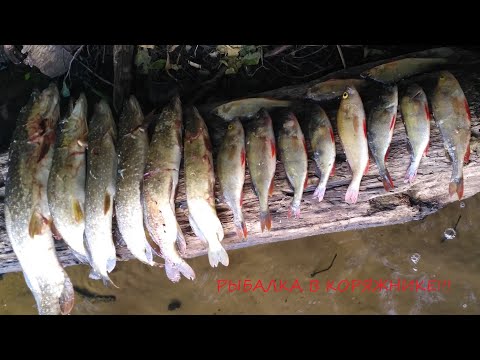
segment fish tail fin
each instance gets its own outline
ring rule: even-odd
[[[193,269],[182,259],[180,263],[174,263],[170,261],[165,261],[165,268],[166,274],[170,281],[175,283],[181,280],[181,275],[184,275],[187,279],[191,280],[195,280],[195,273]]]
[[[89,275],[89,278],[95,280],[102,280],[104,285],[107,286],[110,284],[111,285],[118,289],[119,288],[110,278],[107,273],[103,274],[100,274],[93,269],[92,269]]]
[[[270,231],[272,223],[271,215],[269,210],[268,207],[266,211],[260,211],[260,219],[261,231],[263,232],[265,228],[269,231]]]
[[[459,201],[463,196],[464,190],[464,181],[463,176],[456,180],[450,182],[449,187],[449,195],[452,196],[456,193],[457,193]]]
[[[295,204],[297,203],[292,202],[288,211],[288,218],[291,218],[292,216],[296,219],[300,217],[300,204]]]
[[[245,221],[243,217],[243,215],[239,216],[239,217],[234,219],[234,223],[236,232],[238,237],[241,239],[246,239],[248,234],[248,233]]]
[[[345,202],[347,202],[349,204],[354,204],[357,202],[359,193],[360,182],[352,181],[349,186],[346,193],[345,198]]]
[[[416,178],[418,167],[418,165],[413,162],[412,161],[405,175],[404,182],[405,183],[413,183],[414,179]]]
[[[470,147],[470,142],[467,147],[467,149],[464,156],[464,163],[467,164],[469,163],[470,159],[471,150]]]
[[[185,256],[184,255],[186,252],[186,241],[182,231],[177,221],[176,225],[177,229],[177,233],[176,242],[177,248],[181,256]]]
[[[323,184],[321,182],[315,190],[313,196],[318,198],[319,203],[320,202],[323,200],[326,189],[326,186]]]
[[[394,188],[394,184],[390,175],[387,169],[385,168],[383,172],[381,173],[382,179],[383,184],[386,191],[389,191],[393,189]]]
[[[65,277],[64,286],[63,290],[59,299],[60,309],[62,315],[68,315],[72,310],[74,306],[75,300],[74,293],[74,289],[70,279],[66,273],[65,272]]]
[[[208,257],[211,267],[217,267],[219,263],[221,263],[225,266],[229,266],[229,259],[228,255],[226,251],[218,240],[214,240],[216,241],[209,241]]]

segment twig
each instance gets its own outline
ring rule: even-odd
[[[71,82],[70,75],[71,67],[73,62],[85,45],[81,45],[74,54],[69,64],[69,68],[68,71],[65,76],[63,81],[65,82],[65,79],[68,77]]]
[[[461,214],[458,219],[456,225],[455,223],[454,229],[456,232],[456,229],[461,218]]]
[[[293,46],[294,45],[283,45],[278,47],[277,47],[266,53],[264,57],[266,58],[277,55],[287,50]]]
[[[333,258],[329,266],[326,268],[322,270],[315,271],[310,274],[311,277],[313,277],[318,274],[329,270],[332,267],[335,260],[337,256],[337,253],[336,253]]]
[[[346,63],[344,58],[343,53],[341,49],[340,45],[336,45],[343,65],[344,69],[346,69]]]
[[[103,78],[90,69],[90,68],[81,61],[78,59],[75,60],[82,65],[84,67],[91,73],[100,80],[109,85],[113,87],[115,85],[109,81]]]

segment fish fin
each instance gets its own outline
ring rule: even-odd
[[[266,210],[268,211],[262,212],[264,211],[260,211],[260,219],[261,231],[263,232],[265,228],[269,231],[271,230],[272,222],[271,214],[270,213],[269,209]]]
[[[308,184],[308,173],[305,177],[304,186],[304,188],[307,188]]]
[[[384,158],[384,162],[386,162],[388,157],[389,157],[390,147],[391,146],[389,146],[385,154]]]
[[[209,242],[208,257],[211,267],[217,267],[219,263],[221,263],[225,266],[229,266],[229,259],[228,255],[226,251],[219,241]]]
[[[176,245],[179,252],[181,256],[184,256],[186,252],[186,241],[182,231],[177,221],[177,230]]]
[[[407,183],[413,183],[413,182],[416,177],[418,168],[413,161],[412,161],[409,167],[406,172],[404,182]]]
[[[452,196],[456,193],[457,193],[459,201],[461,199],[462,199],[464,191],[464,180],[462,176],[458,181],[454,181],[450,182],[449,187],[449,195]]]
[[[110,209],[111,203],[111,197],[109,193],[106,193],[104,197],[104,214],[107,214]]]
[[[335,138],[334,133],[332,127],[331,129],[331,126],[329,130],[332,142],[333,143],[335,143]]]
[[[189,221],[190,225],[196,236],[206,244],[208,244],[208,241],[200,230],[194,219],[190,216],[189,217]]]
[[[470,142],[467,147],[467,148],[464,158],[464,163],[469,163],[471,151],[470,148]]]
[[[345,202],[346,202],[349,204],[354,204],[357,202],[359,193],[359,183],[357,184],[358,183],[351,182],[347,190],[345,198]]]
[[[331,177],[335,176],[335,162],[332,167],[332,169],[330,175],[331,176],[333,176]]]
[[[396,120],[396,115],[395,113],[392,117],[390,125],[390,129],[392,132],[395,126]]]
[[[294,205],[292,203],[288,211],[287,217],[290,218],[293,216],[296,219],[300,217],[300,206],[298,205]]]
[[[73,212],[75,221],[77,224],[82,222],[84,220],[84,216],[82,208],[79,201],[76,198],[73,202]]]
[[[430,142],[428,142],[423,153],[425,155],[423,156],[428,156]]]
[[[274,187],[274,178],[272,178],[271,183],[269,189],[269,196],[272,196],[273,195]]]
[[[60,310],[62,315],[68,315],[72,310],[74,306],[75,301],[74,292],[73,286],[68,276],[69,275],[65,275],[64,287],[59,299]]]
[[[276,151],[275,140],[271,140],[270,142],[271,146],[271,157],[274,157],[276,155]]]
[[[166,274],[170,281],[175,283],[180,281],[181,275],[185,276],[188,280],[194,280],[196,276],[194,270],[183,260],[179,263],[174,263],[170,261],[165,261],[165,268]]]
[[[464,100],[464,104],[467,115],[468,121],[471,122],[471,114],[468,103],[466,99],[466,97]]]
[[[245,166],[246,158],[246,156],[245,149],[242,149],[241,154],[241,166]]]
[[[239,203],[240,209],[243,205],[244,195],[243,188],[242,191],[240,195],[240,198]]]
[[[83,264],[89,264],[89,258],[77,252],[70,248],[74,256],[77,260]]]
[[[363,126],[364,134],[365,138],[367,138],[367,127],[366,118],[364,118],[363,122]]]
[[[54,240],[60,241],[59,240],[63,239],[63,238],[58,230],[55,225],[53,221],[52,221],[50,225],[50,226]]]
[[[364,175],[366,175],[368,173],[370,165],[370,157],[367,162],[367,164],[365,168],[363,176]]]
[[[387,169],[385,169],[385,171],[382,175],[381,173],[382,179],[382,180],[385,190],[388,191],[392,190],[394,188],[394,184],[389,173]]]
[[[326,187],[321,185],[319,185],[315,190],[313,196],[318,198],[318,201],[321,202],[323,200],[326,189]]]
[[[33,212],[31,218],[30,217],[29,227],[28,232],[29,230],[29,235],[32,239],[35,235],[39,235],[43,233],[43,231],[44,223],[43,218],[37,211]]]
[[[247,237],[248,233],[245,221],[241,221],[239,222],[235,222],[235,228],[237,236],[241,239],[245,240]]]

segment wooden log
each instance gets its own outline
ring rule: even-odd
[[[241,241],[236,237],[231,212],[225,203],[219,201],[217,205],[218,215],[224,227],[225,233],[223,244],[227,250],[280,241],[297,239],[327,233],[404,223],[409,221],[422,219],[457,199],[448,197],[448,188],[452,167],[445,155],[441,138],[438,130],[432,121],[431,132],[431,142],[429,156],[423,159],[419,169],[417,178],[412,186],[402,183],[409,161],[409,154],[407,148],[405,129],[399,112],[387,165],[396,187],[389,193],[385,192],[376,167],[373,163],[361,183],[359,201],[354,205],[348,205],[343,201],[351,176],[335,129],[337,150],[336,171],[335,176],[330,178],[324,200],[320,203],[312,197],[312,193],[305,192],[301,207],[301,219],[287,219],[288,206],[291,200],[291,191],[287,184],[283,165],[278,161],[275,176],[275,190],[269,201],[273,220],[272,232],[260,232],[258,201],[251,188],[250,176],[247,170],[244,192],[243,209],[249,234],[247,241]],[[7,169],[7,154],[0,155],[0,238],[0,273],[19,271],[20,267],[10,245],[6,234],[3,211],[4,193],[4,179]],[[472,121],[472,133],[478,134],[480,123],[479,117],[480,109],[480,66],[475,68],[462,69],[454,72],[461,84],[471,107]],[[207,251],[206,245],[194,235],[188,223],[188,212],[186,204],[183,168],[182,168],[176,204],[176,209],[178,221],[186,237],[187,245],[187,258],[205,255]],[[472,196],[480,191],[480,175],[478,137],[472,136],[471,146],[472,150],[471,161],[464,169],[465,185],[465,199]],[[56,243],[58,255],[63,265],[68,266],[76,264],[71,252],[61,240]],[[123,243],[117,243],[118,260],[126,260],[133,258]],[[221,124],[217,123],[208,123],[213,140],[221,138]],[[313,162],[309,159],[309,183],[313,185],[317,183]],[[335,128],[335,107],[327,112]],[[216,197],[220,198],[217,184]]]

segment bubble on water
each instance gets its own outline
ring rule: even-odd
[[[417,268],[413,268],[412,267],[413,271],[417,272],[418,269]]]
[[[451,240],[455,238],[456,237],[456,233],[455,229],[451,228],[447,228],[444,232],[444,239],[447,240]]]
[[[463,308],[467,308],[467,304],[463,304]]]
[[[415,253],[411,255],[410,260],[415,264],[417,264],[421,257],[421,255],[417,253]]]
[[[465,208],[465,206],[466,206],[464,202],[460,202],[460,208]]]

